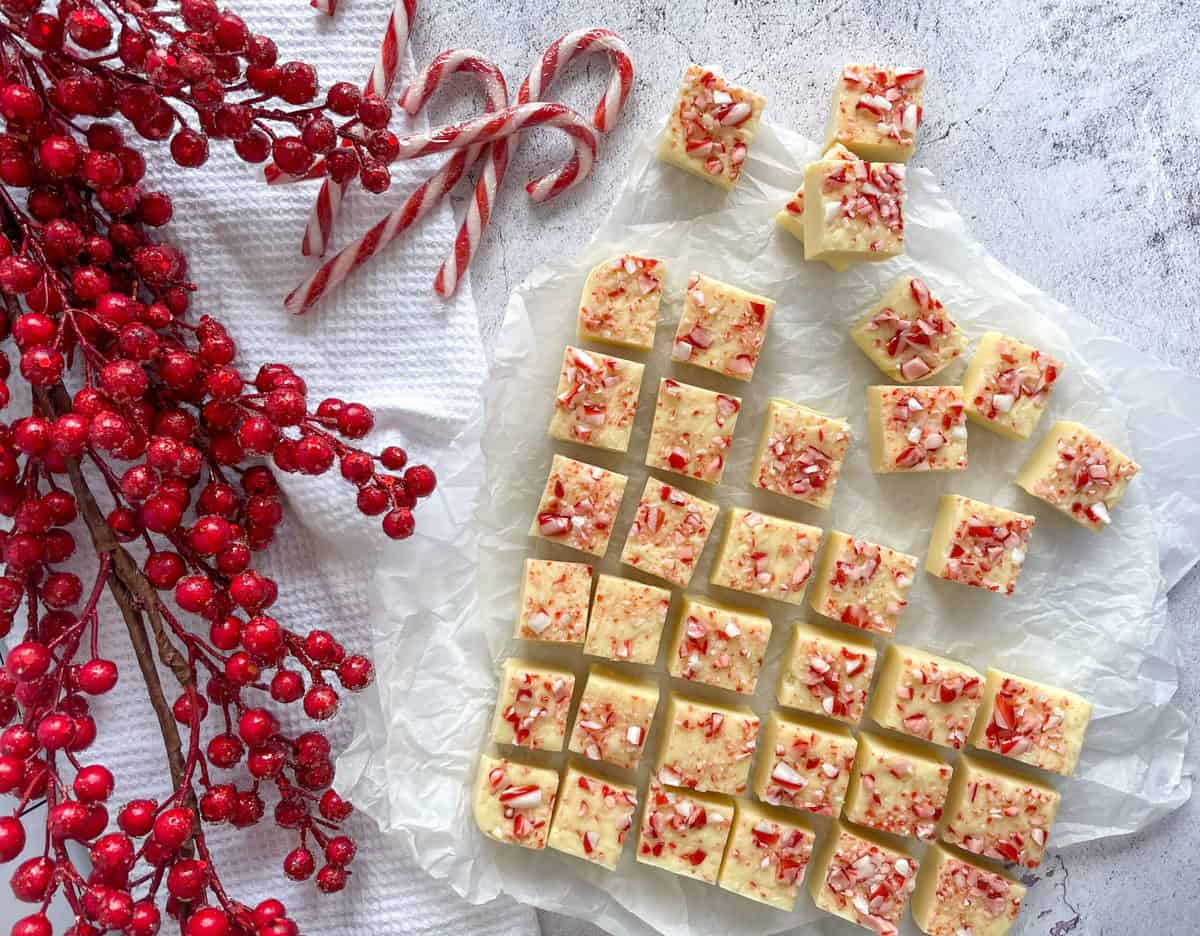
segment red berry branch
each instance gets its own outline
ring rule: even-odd
[[[356,489],[357,507],[397,540],[413,534],[416,500],[434,491],[435,474],[394,446],[374,455],[355,445],[373,428],[373,413],[361,404],[326,398],[312,408],[305,382],[283,363],[264,364],[251,379],[235,365],[237,345],[217,319],[194,314],[185,253],[151,235],[174,214],[170,195],[141,189],[146,162],[128,134],[169,143],[173,160],[187,168],[204,164],[211,140],[229,140],[243,160],[272,159],[288,172],[305,173],[320,155],[335,182],[358,176],[371,191],[388,187],[390,105],[347,84],[335,85],[320,105],[315,69],[301,62],[277,64],[275,44],[208,0],[0,1],[0,341],[15,345],[22,387],[10,394],[11,358],[0,349],[0,409],[26,407],[0,424],[0,513],[12,522],[0,535],[0,637],[20,629],[0,675],[0,792],[15,797],[11,814],[0,816],[0,862],[13,862],[29,842],[44,842],[42,853],[15,868],[11,889],[33,912],[14,926],[12,936],[49,936],[48,903],[63,899],[75,918],[71,936],[108,932],[152,936],[168,915],[186,936],[285,936],[299,932],[277,899],[248,908],[225,890],[206,842],[206,825],[224,823],[243,829],[262,821],[272,798],[274,822],[296,835],[283,872],[329,893],[344,888],[356,845],[340,828],[352,810],[331,788],[334,772],[329,742],[319,730],[286,733],[268,706],[299,703],[307,717],[321,723],[336,714],[340,690],[361,690],[373,679],[373,665],[322,630],[302,632],[270,616],[278,585],[253,567],[255,554],[269,546],[284,515],[274,470],[319,476],[335,468]],[[99,601],[107,591],[118,606],[164,740],[174,792],[165,801],[133,800],[118,808],[119,778],[88,754],[98,732],[88,701],[111,691],[121,674],[103,652]],[[96,562],[87,580],[56,568],[76,554],[78,525],[86,529]],[[90,868],[78,866],[66,847],[73,840],[90,848]],[[29,829],[31,807],[45,801],[45,829]],[[164,685],[157,662],[177,685]]]

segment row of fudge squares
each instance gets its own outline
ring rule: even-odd
[[[819,849],[811,825],[793,813],[761,803],[667,786],[652,778],[648,786],[639,824],[636,861],[708,884],[785,911],[794,910],[806,871],[811,895],[818,908],[882,934],[894,933],[911,896],[913,920],[929,936],[1002,936],[1017,918],[1025,887],[958,848],[934,843],[920,860],[905,847],[862,827],[835,820]],[[610,871],[618,866],[638,808],[637,789],[569,763],[561,780],[557,770],[483,755],[475,788],[473,807],[477,825],[488,838],[537,850],[547,846]],[[980,821],[965,792],[951,793],[950,809],[965,805],[965,822]],[[967,783],[993,784],[993,775],[978,776],[971,764]],[[993,856],[1008,861],[1007,849],[997,849]]]

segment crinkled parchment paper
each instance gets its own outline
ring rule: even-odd
[[[1037,514],[1038,524],[1017,594],[1009,600],[920,575],[895,638],[984,667],[990,664],[1078,690],[1096,705],[1077,775],[1061,784],[1064,798],[1051,847],[1133,832],[1183,804],[1191,792],[1184,768],[1188,721],[1170,702],[1177,686],[1177,653],[1165,614],[1167,591],[1200,555],[1200,381],[1098,333],[1087,321],[1001,267],[973,240],[927,170],[910,172],[906,257],[837,274],[802,260],[802,246],[771,222],[796,186],[816,145],[769,125],[755,141],[746,175],[730,197],[659,163],[644,149],[613,211],[584,255],[539,269],[511,296],[480,423],[457,440],[458,472],[441,490],[449,506],[443,529],[423,531],[399,563],[378,573],[377,654],[382,712],[365,712],[363,730],[341,764],[350,791],[382,825],[407,837],[421,865],[476,902],[505,892],[531,904],[588,919],[619,933],[719,934],[775,932],[823,917],[804,896],[790,915],[635,862],[632,842],[614,874],[551,850],[535,853],[486,841],[471,819],[470,789],[495,697],[498,662],[512,651],[573,666],[581,675],[592,660],[576,650],[512,645],[521,563],[526,556],[581,558],[526,536],[555,447],[546,436],[563,346],[573,341],[578,298],[589,268],[616,252],[635,251],[667,260],[669,276],[656,349],[648,358],[638,423],[627,458],[571,447],[569,454],[630,474],[623,510],[601,571],[618,572],[617,557],[647,472],[642,463],[658,378],[670,369],[669,349],[687,275],[696,269],[779,300],[757,374],[748,388],[685,367],[679,377],[744,397],[733,448],[721,487],[682,484],[724,506],[747,505],[856,534],[923,557],[938,496],[951,491]],[[1061,417],[1080,420],[1133,455],[1143,466],[1107,531],[1094,535],[1030,498],[1010,482],[1036,439],[1019,445],[972,426],[967,473],[877,477],[868,468],[863,387],[886,381],[848,340],[847,327],[899,275],[918,271],[972,338],[994,328],[1045,348],[1067,363],[1040,429]],[[855,438],[829,513],[749,491],[745,480],[768,398],[777,394],[850,419]],[[779,655],[799,609],[744,597],[741,603],[766,607],[776,627],[754,707],[763,716],[772,706]],[[693,580],[693,591],[706,592],[712,543]],[[652,762],[662,726],[655,724],[643,762]],[[482,465],[471,455],[482,434]],[[941,379],[957,381],[962,364]]]

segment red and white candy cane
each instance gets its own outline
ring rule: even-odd
[[[335,15],[337,6],[337,0],[310,0],[310,6],[318,11],[330,16]]]
[[[603,28],[586,28],[567,34],[554,41],[543,53],[520,87],[517,98],[518,104],[542,100],[551,85],[575,59],[581,55],[599,53],[607,55],[612,63],[612,74],[607,88],[593,115],[594,126],[603,133],[613,128],[632,87],[633,68],[627,45],[617,34]],[[493,148],[476,185],[475,192],[456,237],[454,248],[437,275],[434,286],[436,293],[442,296],[451,295],[481,242],[509,161],[519,142],[514,140],[514,145],[503,149]]]
[[[285,306],[295,314],[303,313],[324,295],[427,214],[458,183],[462,176],[481,156],[486,148],[486,144],[476,144],[457,151],[438,172],[415,190],[401,206],[378,223],[358,241],[341,252],[323,266],[305,283],[286,297]],[[492,113],[504,110],[507,104],[507,89],[501,70],[479,53],[471,50],[452,50],[440,56],[444,76],[460,72],[468,72],[479,76],[485,92],[485,112]],[[432,89],[423,96],[414,113],[424,105],[432,94]]]
[[[416,11],[416,0],[395,0],[374,66],[364,89],[366,93],[388,98],[398,72],[401,58],[407,45]],[[349,187],[351,179],[339,184],[325,179],[318,194],[317,201],[306,227],[302,244],[302,252],[304,256],[324,255],[343,199]]]

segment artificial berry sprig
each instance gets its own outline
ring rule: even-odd
[[[45,845],[10,876],[13,891],[32,911],[12,928],[13,936],[50,936],[46,906],[63,899],[74,916],[73,936],[108,932],[152,936],[169,916],[186,936],[293,936],[299,931],[278,900],[247,907],[228,893],[208,849],[205,828],[221,822],[243,829],[264,820],[274,790],[273,820],[297,837],[282,866],[286,875],[332,893],[344,887],[357,849],[342,827],[352,810],[332,789],[332,749],[320,729],[284,732],[272,706],[297,705],[318,724],[336,714],[340,693],[367,687],[374,673],[367,657],[347,652],[333,635],[273,618],[278,585],[254,567],[255,555],[271,544],[284,514],[274,470],[316,476],[336,469],[354,489],[358,508],[397,540],[412,535],[417,500],[434,492],[436,477],[394,445],[375,455],[358,446],[375,421],[367,406],[330,397],[312,405],[305,381],[283,363],[267,363],[250,376],[235,364],[238,346],[219,320],[192,312],[195,291],[183,251],[152,236],[176,211],[170,195],[141,188],[147,164],[117,117],[148,142],[168,140],[171,158],[184,167],[204,164],[210,140],[230,140],[241,157],[303,173],[322,155],[333,180],[357,177],[371,190],[385,189],[394,140],[386,130],[390,105],[349,85],[336,85],[319,105],[315,69],[301,62],[278,64],[275,44],[208,0],[0,1],[0,341],[16,350],[0,353],[0,514],[12,522],[0,535],[0,636],[16,633],[0,674],[0,793],[13,797],[0,821],[0,863],[14,861],[30,841]],[[164,740],[174,791],[162,801],[122,800],[121,778],[88,754],[99,731],[89,701],[111,691],[123,675],[104,653],[98,600],[107,591],[116,600]],[[79,527],[86,529],[96,563],[87,581],[58,567],[76,554]],[[28,384],[31,406],[13,414],[11,381]],[[76,867],[67,842],[89,847],[91,868]],[[29,830],[29,807],[45,801],[45,829]]]

